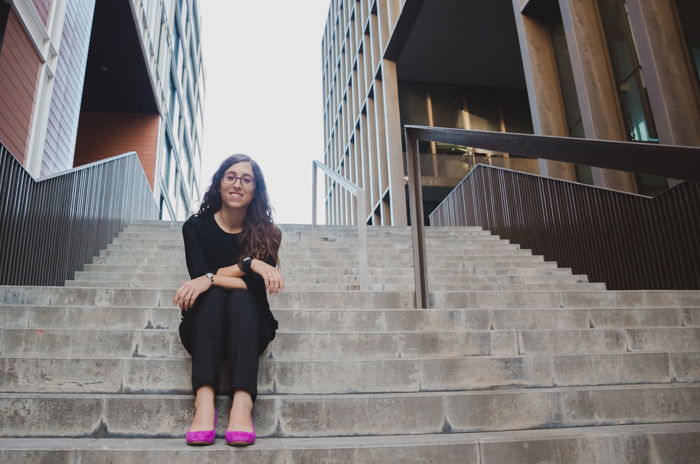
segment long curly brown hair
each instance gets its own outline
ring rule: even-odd
[[[243,231],[239,239],[243,249],[242,257],[248,256],[262,260],[269,257],[279,264],[278,250],[281,242],[281,231],[274,223],[272,217],[272,208],[269,202],[265,179],[259,166],[250,156],[243,154],[234,154],[224,160],[212,177],[211,182],[204,195],[198,213],[199,215],[214,214],[222,208],[222,201],[220,191],[221,182],[224,174],[232,165],[242,162],[250,162],[255,178],[255,195],[248,207]]]

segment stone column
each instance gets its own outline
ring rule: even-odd
[[[613,73],[608,54],[604,32],[595,0],[559,0],[560,8],[572,65],[584,130],[586,138],[610,140],[627,140],[626,132]],[[636,183],[633,173],[607,169],[591,168],[595,185],[630,192],[636,192]]]
[[[639,58],[651,105],[660,142],[666,144],[700,146],[700,98],[688,54],[686,45],[674,2],[666,0],[627,0],[632,32],[637,45]]]
[[[562,136],[569,136],[566,112],[550,30],[548,26],[521,13],[523,5],[522,0],[513,0],[514,15],[517,28],[533,124],[535,134]],[[541,175],[572,181],[577,180],[574,164],[540,159],[538,163]]]
[[[389,190],[391,209],[391,226],[407,226],[406,194],[405,190],[403,153],[401,139],[401,129],[399,103],[398,81],[395,61],[382,59],[382,93],[384,113],[386,133],[386,151],[388,155],[387,163]]]

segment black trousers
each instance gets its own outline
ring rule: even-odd
[[[230,392],[240,388],[250,393],[254,402],[257,394],[258,357],[270,340],[261,340],[260,325],[264,323],[259,316],[256,300],[251,292],[241,289],[226,290],[219,287],[213,287],[204,294],[200,296],[191,311],[191,345],[190,353],[192,357],[192,385],[194,393],[202,386],[211,385],[218,394],[221,368],[226,359],[230,369]]]

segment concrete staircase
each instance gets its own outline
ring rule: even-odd
[[[371,292],[358,292],[356,231],[348,227],[283,226],[282,268],[288,290],[270,300],[281,329],[260,362],[259,395],[254,414],[259,441],[248,449],[229,449],[220,438],[215,446],[195,449],[185,446],[183,437],[192,415],[188,357],[178,339],[179,310],[171,305],[173,290],[187,277],[179,223],[148,222],[131,225],[64,287],[0,287],[0,462],[237,462],[425,462],[448,463],[698,463],[700,446],[700,291],[606,291],[604,287],[477,228],[428,228],[428,243],[431,310],[413,310],[413,275],[409,228],[369,228]],[[220,433],[225,429],[229,400],[219,398]]]

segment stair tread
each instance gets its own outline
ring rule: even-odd
[[[611,425],[606,426],[483,432],[401,435],[383,436],[338,437],[292,438],[260,438],[256,440],[255,447],[237,449],[236,452],[285,448],[315,448],[399,445],[410,446],[425,444],[473,443],[478,442],[486,443],[520,441],[619,436],[633,434],[663,434],[700,433],[700,422],[673,422],[661,424]],[[161,450],[193,449],[186,446],[182,438],[0,438],[0,449],[54,449],[61,450],[84,449],[120,450],[136,449]],[[221,440],[207,450],[231,451]]]

